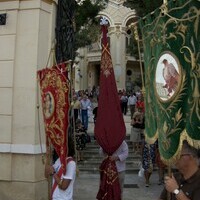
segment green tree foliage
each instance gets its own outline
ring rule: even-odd
[[[99,35],[100,31],[99,19],[97,17],[98,13],[103,9],[106,7],[108,0],[84,0],[80,3],[79,4],[80,0],[78,0],[76,5],[75,16],[75,22],[76,26],[75,31],[75,49],[77,49],[81,47],[84,47],[96,41]]]
[[[146,16],[149,12],[150,13],[161,6],[163,2],[163,0],[126,0],[124,4],[124,6],[131,8],[136,10],[137,16],[142,17]],[[132,39],[127,49],[127,52],[131,55],[135,57],[137,59],[139,58],[138,51],[138,47],[137,42],[133,36],[133,41]],[[140,44],[140,51],[143,52],[142,43],[141,41]],[[140,29],[139,31],[138,29],[140,38],[141,38],[141,36]]]
[[[128,7],[132,9],[135,9],[137,13],[138,16],[143,17],[149,13],[153,11],[161,6],[163,2],[163,0],[126,0],[124,4],[124,6]]]

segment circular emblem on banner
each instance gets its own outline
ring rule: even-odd
[[[44,114],[46,119],[50,118],[53,114],[54,112],[55,106],[53,94],[51,92],[47,92],[44,99]]]
[[[181,80],[181,69],[179,61],[175,55],[171,52],[167,51],[163,53],[162,53],[158,60],[156,68],[155,81],[155,85],[157,94],[160,100],[164,101],[168,101],[169,100],[178,92]]]

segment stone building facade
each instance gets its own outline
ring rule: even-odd
[[[1,46],[0,51],[0,164],[0,200],[46,200],[48,195],[48,184],[44,177],[44,166],[42,160],[43,151],[45,151],[45,137],[43,124],[43,120],[38,120],[38,108],[37,110],[38,98],[37,79],[36,74],[37,70],[43,68],[47,65],[48,56],[51,49],[51,45],[54,37],[56,3],[52,0],[0,0],[0,14],[6,14],[6,21],[5,25],[0,25],[0,42]],[[40,138],[38,124],[41,123],[41,141]]]
[[[124,0],[110,0],[107,7],[98,16],[103,16],[107,18],[109,22],[109,32],[108,34],[110,46],[110,50],[112,58],[116,81],[118,89],[124,89],[129,91],[134,90],[136,85],[136,80],[141,80],[140,66],[138,61],[135,57],[130,55],[127,50],[130,43],[133,38],[129,25],[133,23],[137,20],[137,16],[134,10],[132,10],[124,6],[123,5]],[[91,88],[99,85],[100,70],[101,50],[101,37],[99,37],[99,41],[91,45],[86,48],[79,49],[79,58],[77,58],[78,64],[75,65],[75,90],[80,90],[84,89]]]

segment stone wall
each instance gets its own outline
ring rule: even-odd
[[[0,51],[0,164],[0,199],[5,200],[38,200],[47,199],[48,193],[48,187],[47,182],[44,177],[44,166],[42,162],[42,155],[45,150],[45,144],[44,131],[42,117],[40,117],[42,151],[39,137],[37,101],[38,97],[37,80],[36,73],[38,69],[44,68],[47,64],[49,53],[52,47],[52,42],[54,38],[56,2],[50,0],[30,0],[0,1],[0,14],[5,13],[7,16],[5,25],[0,25],[0,42],[1,46]]]

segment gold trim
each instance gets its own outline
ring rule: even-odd
[[[156,132],[153,137],[150,138],[146,133],[146,131],[144,131],[145,137],[145,141],[150,144],[154,144],[158,138],[158,130],[156,130]]]
[[[161,158],[165,164],[169,165],[170,166],[175,163],[177,162],[177,161],[180,157],[181,152],[184,139],[185,140],[186,140],[190,146],[192,146],[197,149],[200,149],[200,142],[199,140],[195,140],[190,137],[185,129],[181,132],[183,133],[180,133],[180,139],[178,148],[176,152],[173,156],[173,157],[169,159],[164,159],[161,155]]]
[[[182,146],[183,140],[187,140],[190,145],[196,148],[200,148],[200,140],[194,139],[194,137],[190,132],[189,128],[193,126],[193,120],[200,121],[199,107],[200,109],[199,102],[200,94],[198,81],[199,79],[199,72],[200,66],[198,61],[200,53],[196,51],[196,44],[194,44],[198,38],[198,33],[200,13],[198,9],[194,6],[189,7],[189,5],[192,1],[191,0],[184,2],[180,7],[170,8],[162,17],[163,12],[159,12],[157,17],[149,23],[150,19],[144,22],[141,28],[143,35],[143,44],[145,50],[145,42],[150,39],[150,44],[149,48],[153,50],[149,52],[146,66],[146,87],[147,91],[146,102],[146,107],[149,106],[147,113],[151,120],[157,121],[159,125],[154,127],[153,128],[150,135],[146,135],[146,142],[153,143],[158,138],[158,133],[162,133],[159,137],[162,146],[163,154],[162,159],[166,164],[171,165],[179,159]],[[171,39],[176,42],[178,38],[181,40],[180,47],[178,54],[180,55],[179,60],[175,59],[178,65],[179,72],[180,76],[177,88],[171,97],[163,102],[158,95],[156,91],[156,96],[151,97],[152,91],[152,86],[155,91],[156,75],[152,83],[150,75],[155,72],[155,66],[163,53],[159,55],[158,59],[155,59],[154,49],[161,45],[169,49],[168,39]],[[192,42],[188,44],[186,33],[189,31],[190,23],[194,23],[194,33],[190,39]],[[173,12],[179,11],[184,8],[187,8],[187,11],[177,18],[172,16]],[[183,98],[188,107],[187,114],[184,109],[185,109],[183,105],[179,107],[178,105]],[[155,98],[159,111],[157,114],[154,110],[154,105],[150,105]],[[188,73],[184,63],[190,66],[190,71],[189,78],[186,76]],[[149,122],[147,118],[146,131],[147,133],[149,128],[151,128],[150,120]],[[162,115],[166,116],[161,125],[161,123],[158,115]],[[194,134],[198,134],[199,125],[195,121],[196,127],[194,127],[197,132]],[[187,120],[188,127],[179,126]],[[190,96],[187,95],[189,83],[191,87]],[[173,142],[174,147],[170,146],[170,142],[174,139],[178,140]],[[167,32],[169,27],[173,25],[173,31]],[[173,54],[173,58],[177,58],[177,54]],[[174,133],[176,133],[176,138],[172,138]],[[181,57],[185,61],[181,62]],[[173,148],[173,152],[169,152]],[[169,115],[173,114],[173,116]]]
[[[62,81],[60,76],[58,76],[58,72],[54,69],[49,70],[46,75],[42,81],[41,89],[41,93],[42,97],[45,95],[43,91],[48,87],[49,87],[57,88],[57,97],[58,101],[56,105],[55,111],[57,115],[57,119],[53,116],[49,123],[47,124],[46,122],[45,127],[46,134],[47,133],[49,133],[49,137],[58,145],[60,145],[60,146],[64,144],[64,140],[61,138],[57,137],[57,131],[59,131],[60,135],[65,135],[63,128],[64,127],[63,120],[65,116],[65,114],[63,108],[67,102],[65,98],[66,98],[66,94],[68,91],[69,85],[68,81],[64,82]],[[44,102],[42,102],[43,107],[44,109]]]
[[[179,7],[173,8],[172,8],[163,14],[165,14],[164,16],[162,15],[162,11],[163,5],[160,7],[161,11],[157,17],[151,23],[145,24],[142,28],[142,32],[145,34],[146,32],[146,35],[144,35],[142,39],[144,44],[144,42],[148,37],[152,37],[152,39],[153,41],[154,39],[156,43],[158,43],[162,41],[162,37],[161,39],[159,36],[158,41],[156,40],[155,39],[154,34],[155,34],[155,30],[159,28],[159,27],[163,30],[165,30],[165,26],[159,25],[158,24],[159,20],[160,22],[160,18],[164,17],[165,15],[169,17],[169,20],[164,24],[167,24],[174,20],[175,23],[180,22],[182,22],[194,19],[195,17],[199,16],[198,12],[199,12],[195,7],[191,7],[188,12],[188,13],[195,10],[197,14],[190,17],[189,17],[185,14],[183,19],[176,18],[172,16],[169,14],[171,11],[178,10],[183,8],[192,1],[190,0],[183,5]],[[146,27],[152,26],[154,23],[154,28],[150,31],[144,31]],[[165,33],[162,34],[165,35]]]

